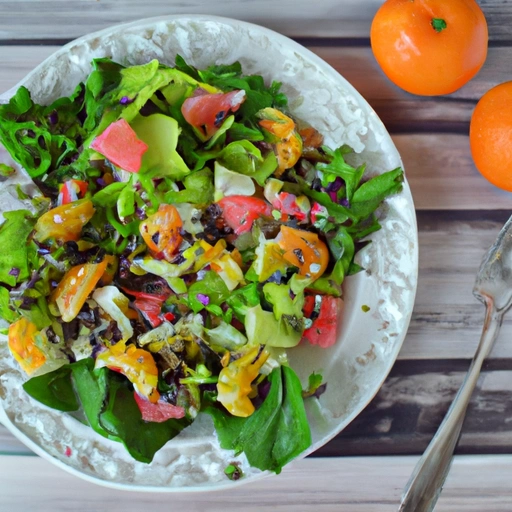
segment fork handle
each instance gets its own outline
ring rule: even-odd
[[[473,391],[477,382],[483,362],[491,350],[500,330],[504,311],[497,311],[491,299],[486,298],[486,312],[484,326],[478,347],[466,376],[445,417],[423,455],[418,462],[405,488],[398,512],[431,512],[434,508],[450,468],[453,457],[453,453],[457,444],[465,417],[466,410]]]

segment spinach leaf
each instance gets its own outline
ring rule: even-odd
[[[281,467],[278,462],[273,458],[273,450],[275,445],[278,441],[278,437],[286,433],[279,432],[278,428],[280,415],[280,409],[283,399],[283,386],[281,368],[273,370],[269,377],[270,390],[264,402],[252,415],[247,418],[241,431],[235,442],[235,451],[243,451],[247,457],[251,465],[262,470],[270,469],[280,472]]]
[[[350,209],[358,219],[365,219],[373,213],[387,196],[400,192],[402,190],[403,172],[401,168],[397,168],[393,170],[374,177],[361,185],[354,193],[352,200]]]
[[[109,434],[122,442],[132,457],[138,461],[145,463],[151,463],[156,452],[188,425],[190,421],[184,418],[180,420],[170,419],[161,423],[145,422],[134,397],[134,392],[127,380],[110,372],[108,382],[108,394],[104,409],[99,416],[101,427]]]
[[[278,419],[276,429],[280,433],[276,438],[272,451],[272,456],[278,467],[282,467],[299,455],[311,445],[312,440],[309,426],[304,407],[302,395],[302,387],[300,381],[294,372],[290,367],[282,366],[283,380],[283,400]]]
[[[52,372],[32,378],[23,384],[23,389],[33,398],[51,408],[66,412],[77,411],[80,406],[73,387],[72,378],[72,365],[67,364]]]
[[[123,443],[130,454],[139,462],[150,463],[156,453],[166,442],[174,437],[191,422],[185,418],[178,420],[172,419],[162,423],[145,422],[135,400],[133,387],[125,377],[106,368],[94,370],[94,359],[88,358],[64,366],[52,372],[31,379],[23,385],[24,390],[35,399],[48,406],[64,412],[82,411],[89,425],[99,434],[111,440]]]
[[[248,418],[240,418],[231,416],[225,411],[210,404],[203,410],[212,416],[221,447],[225,449],[231,449],[238,453],[244,452],[250,464],[262,470],[270,470],[279,473],[284,465],[308,448],[311,443],[311,435],[305,412],[300,381],[291,368],[287,367],[275,368],[268,377],[270,384],[270,391],[262,405]]]
[[[108,388],[108,378],[110,371],[106,368],[101,368],[94,371],[94,361],[91,357],[71,364],[74,387],[81,403],[82,409],[90,426],[99,434],[113,440],[119,440],[111,436],[102,426],[99,420],[99,416],[103,408],[104,403]]]

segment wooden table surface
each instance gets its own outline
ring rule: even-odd
[[[330,63],[360,91],[384,121],[402,155],[417,210],[420,249],[418,294],[410,328],[397,362],[382,389],[365,411],[343,432],[308,459],[292,464],[280,477],[241,487],[232,493],[164,496],[114,492],[80,481],[35,456],[23,456],[29,452],[0,425],[0,504],[0,511],[132,511],[148,505],[156,511],[177,507],[184,510],[375,511],[396,510],[402,489],[420,453],[425,449],[459,387],[477,345],[483,320],[483,307],[471,294],[474,278],[482,256],[510,214],[512,196],[489,185],[477,172],[470,157],[468,138],[469,119],[478,99],[488,88],[512,78],[512,1],[479,0],[488,21],[490,44],[486,65],[472,82],[450,96],[431,98],[414,97],[393,86],[378,69],[369,46],[370,21],[382,0],[218,0],[214,3],[207,0],[145,0],[0,0],[0,92],[12,87],[25,74],[64,43],[80,35],[121,22],[173,13],[204,13],[228,16],[258,23],[292,37]],[[512,511],[512,342],[512,313],[504,322],[501,334],[484,370],[470,406],[452,470],[436,511]]]

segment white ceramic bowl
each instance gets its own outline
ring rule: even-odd
[[[172,66],[177,52],[198,68],[240,60],[245,74],[262,74],[268,81],[279,80],[290,100],[290,109],[296,117],[307,121],[324,135],[326,144],[335,147],[346,142],[357,152],[354,162],[366,161],[371,175],[401,166],[399,154],[381,121],[357,91],[331,67],[314,54],[286,37],[259,26],[225,18],[181,15],[140,21],[111,28],[81,38],[65,46],[32,71],[20,84],[0,97],[3,101],[12,96],[19,85],[26,85],[36,102],[48,103],[60,96],[70,94],[78,82],[87,78],[92,58],[108,56],[124,64],[142,64],[154,58]],[[307,408],[314,443],[305,455],[325,444],[355,418],[376,394],[395,361],[405,336],[411,315],[417,283],[417,228],[410,189],[405,181],[402,193],[389,199],[380,210],[382,230],[372,236],[373,242],[358,255],[358,262],[367,270],[345,280],[345,316],[337,344],[328,349],[303,345],[289,351],[291,364],[304,382],[312,371],[322,371],[328,390],[317,400],[307,400]],[[266,474],[248,466],[245,458],[220,449],[209,417],[202,417],[163,448],[149,466],[131,460],[122,445],[105,440],[67,415],[49,409],[29,398],[20,387],[25,377],[11,357],[5,339],[0,344],[0,420],[20,439],[38,454],[71,472],[90,481],[116,488],[157,492],[217,489],[237,485],[224,477],[223,470],[230,461],[239,460],[246,476],[239,483],[251,481]],[[370,307],[368,312],[363,311],[362,305]],[[16,207],[10,199],[9,208]]]

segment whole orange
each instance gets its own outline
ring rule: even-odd
[[[454,92],[475,76],[485,61],[487,53],[488,35],[486,19],[477,3],[473,0],[387,0],[378,10],[373,20],[371,28],[371,47],[377,61],[389,79],[404,90],[417,95],[440,95]]]
[[[470,146],[474,162],[480,173],[496,186],[507,191],[512,191],[512,80],[501,84],[488,91],[479,101],[472,115],[470,126]]]

